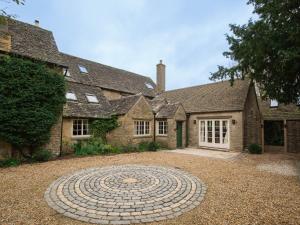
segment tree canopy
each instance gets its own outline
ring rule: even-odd
[[[17,150],[25,147],[33,150],[48,142],[50,135],[51,127],[54,125],[61,114],[65,100],[65,88],[64,77],[55,70],[40,62],[35,62],[10,56],[1,56],[0,61],[0,139],[12,144]]]
[[[14,15],[9,14],[6,10],[6,8],[0,8],[0,25],[3,21],[4,23],[4,17],[14,17]],[[25,1],[26,0],[0,0],[1,1],[5,1],[7,4],[12,3],[19,5],[24,5]]]
[[[246,76],[254,80],[262,90],[262,96],[277,100],[283,103],[295,103],[299,101],[300,93],[300,0],[284,0],[280,1],[274,0],[249,0],[248,3],[254,6],[254,12],[258,17],[256,20],[250,19],[246,25],[237,25],[233,24],[229,25],[232,34],[225,34],[229,45],[229,51],[224,52],[223,55],[230,60],[234,61],[235,65],[227,67],[223,66],[218,66],[218,71],[211,74],[211,80],[222,79],[230,79],[233,84],[235,78],[245,78]]]

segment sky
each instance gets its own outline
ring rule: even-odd
[[[166,66],[166,86],[167,90],[202,84],[210,82],[209,77],[211,72],[215,72],[218,65],[229,65],[229,61],[221,54],[229,48],[225,37],[226,33],[230,32],[228,24],[245,24],[252,16],[252,7],[246,4],[248,0],[26,0],[24,7],[7,3],[8,0],[1,0],[0,8],[6,8],[6,12],[17,15],[16,19],[33,24],[34,20],[39,20],[42,28],[52,31],[60,51],[104,64],[151,77],[155,82],[156,78],[156,65],[161,59]]]

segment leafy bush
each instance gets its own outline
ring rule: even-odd
[[[81,156],[88,155],[103,155],[107,154],[118,153],[120,152],[119,148],[106,144],[104,144],[101,138],[92,138],[85,142],[79,142],[73,145],[75,155]]]
[[[0,163],[0,167],[6,167],[17,166],[21,164],[21,161],[17,159],[11,158],[6,158],[8,159],[1,160]]]
[[[97,119],[92,122],[91,127],[92,133],[95,138],[101,138],[106,144],[106,134],[119,126],[117,116],[113,116],[110,118],[103,118]]]
[[[256,144],[250,144],[248,148],[250,153],[253,154],[262,154],[262,149],[260,145]]]
[[[50,161],[48,160],[52,157],[52,153],[49,150],[45,149],[40,149],[38,150],[33,154],[32,159],[35,161],[41,162]]]
[[[134,145],[131,144],[126,146],[121,146],[120,148],[120,152],[124,153],[137,152],[139,150],[138,147],[137,147]]]
[[[157,151],[160,147],[160,145],[156,142],[150,142],[148,146],[148,150],[151,151]]]
[[[157,142],[141,142],[138,146],[139,151],[157,151],[157,148],[158,150],[160,146],[159,145]]]

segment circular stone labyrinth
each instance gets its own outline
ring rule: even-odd
[[[197,178],[187,173],[177,169],[154,166],[130,165],[123,165],[98,168],[94,168],[82,170],[70,175],[64,176],[52,183],[45,193],[45,198],[50,207],[63,214],[74,219],[92,223],[103,224],[130,224],[157,221],[174,218],[196,207],[203,198],[206,191],[206,186]]]

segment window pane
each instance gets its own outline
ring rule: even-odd
[[[85,66],[79,65],[78,66],[81,73],[88,73],[88,72]]]
[[[228,142],[228,121],[222,121],[222,142],[225,144],[229,143]]]
[[[150,134],[149,123],[149,121],[145,121],[145,134]]]
[[[86,94],[86,95],[88,102],[93,103],[98,103],[98,100],[96,96],[94,95]]]
[[[201,142],[205,142],[205,121],[201,121],[200,124],[200,138]]]
[[[220,143],[220,121],[217,120],[213,122],[215,122],[215,143]]]
[[[207,121],[207,126],[208,138],[207,142],[208,140],[208,143],[212,143],[212,121]]]
[[[77,100],[77,98],[75,94],[71,92],[67,92],[66,95],[66,99],[69,100]]]

